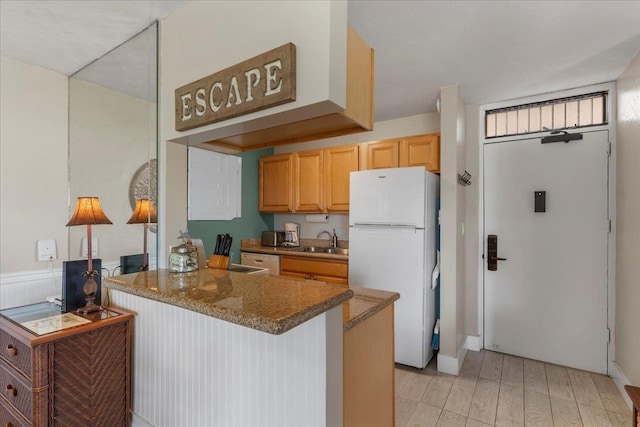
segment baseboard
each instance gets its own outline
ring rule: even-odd
[[[469,350],[476,351],[476,352],[480,351],[480,336],[474,336],[468,335],[465,342],[465,347]]]
[[[461,370],[462,364],[466,355],[467,350],[466,345],[466,338],[458,348],[457,353],[455,357],[444,355],[439,352],[437,358],[437,368],[439,372],[441,372],[457,376]]]
[[[624,389],[624,385],[631,384],[620,367],[616,362],[611,362],[609,372],[610,370],[610,375],[630,409],[632,409],[632,403],[629,397]]]

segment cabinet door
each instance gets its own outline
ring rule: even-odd
[[[323,209],[323,150],[310,150],[299,153],[294,154],[295,164],[294,172],[295,176],[294,182],[295,200],[294,208],[296,212],[321,212]]]
[[[350,145],[330,148],[324,150],[325,174],[325,209],[329,212],[348,212],[350,195],[349,191],[350,179],[350,172],[359,170],[359,145]]]
[[[399,140],[385,140],[383,141],[367,143],[367,169],[395,168],[399,166]]]
[[[289,256],[281,256],[281,275],[290,277],[303,278],[347,285],[348,281],[348,261],[344,260],[340,260],[316,258]]]
[[[293,206],[292,201],[292,154],[282,154],[278,155],[266,156],[260,158],[259,163],[259,210],[262,212],[290,212]]]
[[[420,135],[406,138],[400,142],[400,167],[424,166],[428,170],[432,172],[440,172],[440,135],[436,133],[432,134]]]

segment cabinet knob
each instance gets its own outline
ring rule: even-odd
[[[11,422],[7,422],[6,425],[6,427],[13,427],[13,424]]]
[[[15,397],[17,394],[17,389],[15,388],[10,384],[9,383],[6,387],[7,393],[10,397],[11,396]]]
[[[10,344],[7,344],[6,349],[7,354],[11,356],[16,356],[17,354],[17,349]]]

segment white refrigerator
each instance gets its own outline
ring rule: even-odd
[[[395,362],[423,369],[433,356],[431,343],[435,319],[435,291],[432,287],[432,274],[436,264],[437,198],[439,194],[439,176],[426,171],[423,167],[362,170],[350,174],[349,255],[349,285],[399,292],[400,298],[395,305]]]

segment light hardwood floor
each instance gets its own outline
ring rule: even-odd
[[[422,371],[396,364],[396,427],[451,426],[479,427],[484,426],[541,426],[630,427],[632,419],[631,412],[611,378],[606,376],[483,350],[479,352],[468,351],[459,377],[438,373],[433,362]]]

